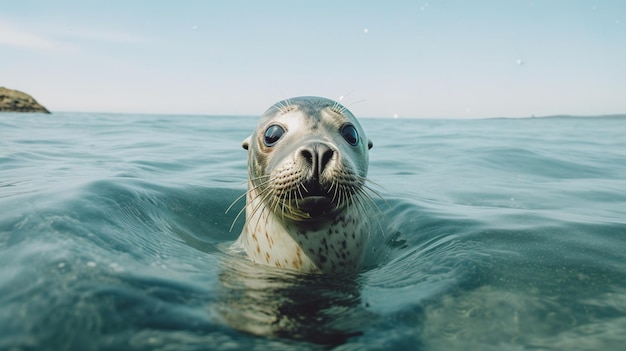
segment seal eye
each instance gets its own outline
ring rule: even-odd
[[[344,138],[350,145],[355,146],[358,144],[359,140],[358,133],[355,127],[351,124],[347,124],[342,127],[341,132],[341,133]]]
[[[270,147],[274,146],[283,135],[285,131],[281,126],[277,125],[270,125],[266,130],[264,134],[264,142],[265,146]]]

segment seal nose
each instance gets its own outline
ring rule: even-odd
[[[334,150],[325,144],[317,142],[308,145],[300,149],[299,154],[302,158],[311,168],[313,175],[316,179],[319,179],[319,175],[323,172],[332,158],[334,154]]]

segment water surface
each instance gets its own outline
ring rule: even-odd
[[[241,231],[241,220],[229,231],[242,202],[226,214],[228,206],[245,191],[246,155],[240,143],[254,129],[256,118],[58,113],[49,115],[0,113],[0,350],[104,350],[313,349],[524,350],[621,350],[626,340],[626,140],[626,118],[580,118],[453,120],[361,119],[365,131],[373,141],[369,177],[383,198],[375,200],[381,211],[378,230],[372,233],[366,269],[354,275],[332,276],[307,275],[255,265],[225,250]]]

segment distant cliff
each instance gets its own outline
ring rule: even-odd
[[[31,112],[50,113],[47,109],[38,103],[34,98],[27,94],[19,91],[0,87],[0,112]]]

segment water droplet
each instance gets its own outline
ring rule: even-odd
[[[338,99],[340,103],[344,98],[343,94],[342,96],[339,96],[339,99]]]
[[[58,268],[61,269],[62,269],[67,265],[63,262],[62,262],[58,264]]]
[[[366,34],[370,31],[366,28],[364,28],[363,31],[364,34]]]
[[[90,261],[86,263],[87,266],[92,268],[95,267],[96,267],[96,263],[92,261]]]
[[[397,119],[399,116],[397,113],[394,113],[393,116],[393,118]]]
[[[524,62],[521,58],[516,60],[517,65],[521,66],[522,64],[523,66]]]

